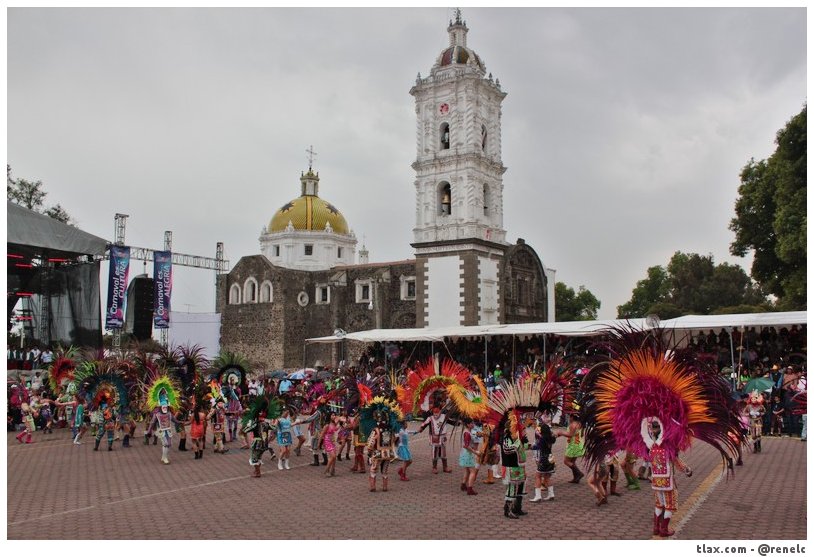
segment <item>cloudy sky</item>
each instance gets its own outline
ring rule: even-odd
[[[127,244],[162,249],[164,230],[173,230],[175,252],[213,256],[220,240],[232,265],[242,256],[259,253],[258,233],[282,204],[299,195],[299,174],[307,168],[306,147],[314,145],[321,195],[339,208],[376,262],[410,258],[414,212],[415,112],[410,90],[418,72],[425,76],[446,44],[451,9],[51,9],[20,8],[8,10],[8,161],[15,177],[44,181],[48,204],[61,203],[84,230],[112,240],[115,213],[128,213]],[[588,287],[601,301],[600,318],[613,318],[649,266],[665,264],[676,250],[712,254],[717,262],[751,263],[728,254],[740,170],[749,159],[770,156],[775,134],[806,102],[806,9],[641,9],[467,8],[462,12],[469,28],[468,42],[509,94],[503,104],[504,222],[511,242],[523,237],[566,285]],[[176,267],[172,307],[178,311],[205,312],[214,310],[214,273]],[[131,276],[143,270],[140,262],[131,267]]]

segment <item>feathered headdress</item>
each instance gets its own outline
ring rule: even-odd
[[[169,376],[166,372],[161,372],[148,380],[144,385],[145,401],[146,410],[151,411],[156,408],[166,406],[175,411],[181,408],[182,404],[180,391],[178,386],[174,379]]]
[[[257,396],[252,402],[248,410],[241,418],[241,425],[243,433],[247,433],[255,428],[260,420],[265,419],[273,420],[279,417],[282,413],[283,403],[278,399],[265,396]]]
[[[247,391],[247,376],[250,371],[250,365],[247,359],[240,354],[228,352],[222,352],[212,364],[217,370],[217,381],[222,386],[228,385],[233,388],[240,388],[244,395]]]
[[[642,429],[658,420],[661,426],[661,445],[671,459],[689,447],[693,438],[707,442],[719,450],[724,458],[736,450],[730,433],[740,431],[737,412],[729,385],[720,375],[704,367],[686,352],[680,353],[673,351],[668,343],[665,331],[658,329],[643,331],[627,326],[607,330],[609,340],[602,346],[610,358],[595,365],[583,381],[583,390],[588,394],[582,409],[586,434],[586,459],[591,463],[599,462],[610,452],[620,449],[630,451],[640,457],[646,457],[648,451]]]
[[[525,415],[541,412],[553,413],[570,408],[574,397],[573,372],[567,369],[560,360],[550,363],[545,373],[541,374],[525,373],[512,382],[504,380],[499,382],[500,389],[495,390],[488,401],[490,411],[485,421],[492,426],[496,442],[507,426],[513,439],[521,437],[526,424],[524,419]]]
[[[57,394],[64,383],[70,383],[74,378],[74,372],[76,364],[72,358],[60,355],[52,363],[48,370],[49,378],[48,377],[50,388],[52,393]]]
[[[376,427],[378,423],[383,421],[387,422],[391,430],[395,432],[399,430],[399,424],[404,418],[398,403],[384,397],[376,396],[360,410],[360,428],[365,437],[369,436],[372,430]]]
[[[117,407],[120,411],[125,409],[129,403],[128,390],[122,377],[109,367],[105,362],[95,361],[85,361],[76,368],[74,374],[74,383],[77,389],[88,402],[90,410],[98,408],[104,403],[108,405]]]
[[[402,388],[396,388],[397,395],[402,406],[406,411],[418,413],[422,411],[427,412],[436,404],[444,405],[450,395],[449,386],[455,387],[452,392],[457,392],[459,401],[466,397],[463,393],[473,390],[476,385],[472,385],[471,374],[468,369],[454,360],[447,359],[442,362],[438,375],[436,374],[434,361],[430,359],[416,366],[416,368],[408,373],[405,383]]]

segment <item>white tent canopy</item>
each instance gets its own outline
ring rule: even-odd
[[[755,327],[784,326],[807,324],[807,311],[794,311],[792,312],[779,312],[719,315],[688,315],[673,319],[664,321],[660,324],[663,328],[682,329],[709,329]]]
[[[585,336],[600,335],[607,327],[630,325],[639,329],[649,328],[645,319],[631,319],[629,320],[608,320],[530,323],[501,325],[465,326],[434,328],[388,329],[376,329],[349,333],[344,336],[330,336],[306,339],[306,343],[329,343],[338,342],[344,339],[365,342],[392,342],[415,341],[443,342],[445,338],[474,337],[507,335],[524,336],[551,334],[566,336]],[[690,315],[660,322],[660,327],[667,329],[707,329],[734,328],[754,326],[768,326],[801,325],[807,323],[807,312],[803,311],[788,312],[697,316]]]

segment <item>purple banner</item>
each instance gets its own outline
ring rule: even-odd
[[[172,253],[168,250],[154,253],[154,277],[155,293],[154,298],[155,302],[154,309],[154,327],[157,329],[165,329],[169,328],[170,318],[172,279]]]
[[[106,310],[106,323],[105,328],[109,330],[122,328],[124,324],[124,311],[125,295],[128,282],[130,258],[130,247],[111,246],[110,251],[109,279],[108,286],[108,294]]]

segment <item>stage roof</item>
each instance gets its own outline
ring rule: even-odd
[[[21,206],[9,201],[7,205],[7,243],[19,246],[29,254],[39,255],[43,252],[73,256],[84,255],[104,255],[109,241],[104,239]]]

